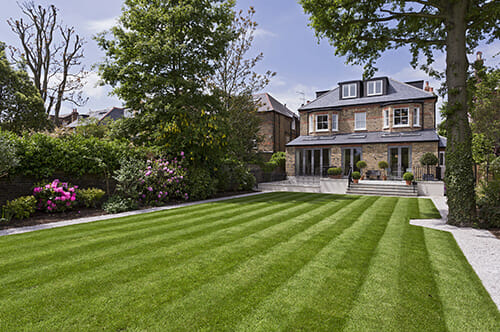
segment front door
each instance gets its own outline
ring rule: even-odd
[[[361,154],[362,152],[360,147],[356,147],[354,148],[343,148],[342,151],[342,162],[344,175],[347,176],[349,172],[350,167],[351,168],[355,171],[361,171],[357,168],[356,163],[361,160]]]
[[[410,169],[410,160],[411,160],[410,156],[411,152],[409,147],[389,147],[389,164],[390,168],[389,173],[392,178],[401,179],[404,173]]]

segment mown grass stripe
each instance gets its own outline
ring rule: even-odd
[[[446,330],[443,314],[442,304],[441,304],[429,259],[428,252],[425,244],[424,237],[423,228],[410,225],[408,217],[402,236],[400,250],[400,257],[398,282],[399,296],[398,295],[400,309],[397,313],[397,318],[399,329],[407,331],[441,331]],[[408,209],[409,215],[414,216],[419,214],[418,200],[411,200]]]
[[[322,220],[312,227],[277,246],[265,254],[253,258],[241,265],[233,272],[220,277],[167,306],[157,314],[158,325],[154,325],[155,329],[169,328],[174,330],[187,328],[216,330],[225,329],[231,330],[241,317],[247,313],[264,298],[296,273],[305,265],[327,244],[357,220],[364,210],[372,205],[378,199],[373,197],[359,199],[345,209],[341,210],[342,214],[347,213],[350,218],[337,218],[326,212],[318,216]],[[169,323],[168,328],[159,317],[165,317]]]
[[[210,203],[206,203],[192,206],[142,214],[138,223],[137,215],[111,219],[78,225],[78,232],[76,232],[74,226],[70,226],[27,233],[0,237],[0,259],[8,257],[14,252],[18,253],[52,245],[57,245],[65,243],[70,243],[75,240],[79,240],[83,237],[92,237],[131,227],[143,228],[158,222],[164,222],[167,217],[172,221],[183,220],[205,216],[217,212],[227,210],[229,206],[233,209],[238,209],[246,205],[252,205],[255,203],[268,203],[268,194],[262,194],[248,197],[248,202],[240,201],[242,198]],[[284,192],[272,196],[274,201],[281,200],[286,201],[291,197],[289,193]],[[18,241],[20,237],[24,241]],[[192,211],[195,207],[196,211]]]
[[[141,280],[141,278],[138,278],[138,271],[129,271],[125,276],[134,280],[140,284],[147,284],[150,283],[146,280]],[[108,289],[108,287],[99,280],[99,282],[94,283],[99,287],[97,295],[99,295],[99,292],[102,293],[102,289]],[[57,286],[57,291],[59,291],[61,296],[53,296],[57,298],[64,298],[66,291]],[[84,300],[93,295],[87,291],[80,295],[84,296]],[[206,257],[200,258],[199,262],[205,262],[210,259],[210,256],[204,255]],[[115,275],[113,282],[124,282],[124,280],[120,280],[119,277]],[[230,260],[233,258],[229,255],[227,258]],[[222,249],[221,252],[224,253],[226,249]],[[275,236],[271,236],[270,239],[272,240]],[[44,304],[40,307],[46,307]],[[244,252],[244,256],[248,256]],[[320,197],[318,199],[324,199]],[[81,284],[79,285],[81,289]],[[283,228],[286,229],[286,226]]]
[[[85,247],[79,246],[69,249],[65,247],[49,256],[38,257],[23,261],[23,264],[11,264],[9,270],[4,266],[3,270],[11,272],[10,276],[15,278],[4,280],[0,274],[0,281],[5,286],[18,281],[17,287],[31,287],[32,283],[41,284],[43,280],[52,281],[54,277],[48,271],[55,270],[60,275],[66,273],[74,273],[78,271],[84,271],[90,265],[93,269],[111,262],[118,263],[117,259],[128,259],[134,255],[141,254],[147,257],[150,253],[148,248],[165,245],[171,246],[202,235],[205,236],[209,235],[214,231],[221,231],[241,223],[252,222],[264,219],[276,212],[282,212],[288,209],[296,209],[302,205],[321,197],[310,195],[299,204],[291,202],[283,204],[279,207],[271,206],[258,210],[253,209],[249,212],[232,214],[221,219],[220,217],[206,219],[204,223],[200,223],[201,226],[193,226],[188,223],[185,228],[180,228],[174,232],[168,233],[163,227],[144,230],[145,234],[138,232],[119,233],[113,238],[107,237],[95,239],[95,241],[87,241]],[[30,269],[33,264],[42,264],[42,267],[34,271]],[[31,272],[31,277],[23,274],[23,268]],[[101,255],[95,255],[96,248],[101,251]],[[51,262],[43,265],[44,261]],[[0,296],[2,289],[0,287]],[[126,241],[128,239],[133,242]]]
[[[443,309],[447,330],[452,332],[467,331],[500,331],[500,312],[490,297],[476,274],[459,248],[451,233],[424,228],[425,242],[428,251],[434,278],[437,284],[439,296]]]

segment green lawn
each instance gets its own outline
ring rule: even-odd
[[[425,199],[293,193],[271,193],[160,212],[10,236],[0,237],[0,331],[116,330],[147,331],[172,330],[206,330],[367,331],[500,331],[500,314],[456,244],[451,234],[409,225],[408,218],[438,218],[439,214],[430,200]]]

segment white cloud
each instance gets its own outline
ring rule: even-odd
[[[276,34],[272,32],[261,28],[257,28],[254,32],[253,35],[254,33],[255,38],[263,38],[268,37],[272,38],[277,37],[277,34]]]
[[[86,83],[84,85],[82,89],[83,93],[90,98],[102,98],[102,97],[107,95],[108,92],[106,87],[105,86],[101,86],[99,85],[100,79],[99,73],[92,71],[91,70],[85,79]]]
[[[117,17],[110,17],[112,18],[108,18],[99,20],[92,20],[87,22],[86,26],[87,30],[88,30],[93,33],[98,33],[109,29],[117,24]]]

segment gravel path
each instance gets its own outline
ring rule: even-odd
[[[182,207],[225,200],[262,194],[262,192],[255,192],[246,194],[224,197],[193,202],[166,206],[126,212],[115,214],[110,214],[62,221],[31,226],[14,228],[0,230],[0,236],[19,234],[40,230],[66,226],[103,220],[121,217],[136,215],[153,212],[167,210]]]
[[[460,227],[451,226],[446,224],[448,209],[445,197],[430,197],[440,212],[442,217],[441,219],[426,219],[410,220],[410,224],[450,232],[453,236],[469,262],[481,280],[484,286],[500,310],[500,239],[496,238],[492,233],[486,230],[475,229],[466,227]]]

